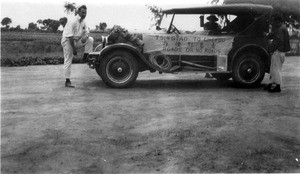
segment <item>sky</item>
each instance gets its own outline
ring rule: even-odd
[[[32,22],[36,23],[40,19],[51,19],[58,20],[63,17],[68,17],[67,13],[63,11],[65,2],[74,2],[78,5],[83,4],[87,5],[87,14],[86,21],[90,29],[95,29],[95,26],[100,24],[100,22],[106,22],[109,29],[114,25],[119,25],[130,30],[146,30],[150,28],[152,15],[145,5],[155,5],[164,9],[180,7],[189,7],[209,5],[210,0],[84,0],[14,0],[1,0],[1,21],[4,17],[8,17],[12,20],[11,27],[15,27],[19,25],[23,28],[27,28],[29,23]]]

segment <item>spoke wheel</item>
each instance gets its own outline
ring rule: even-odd
[[[255,87],[259,85],[263,79],[265,74],[265,71],[264,64],[259,56],[255,54],[251,53],[246,53],[244,54],[238,58],[233,69],[233,80],[238,84],[247,87]]]
[[[115,56],[117,57],[113,57],[107,64],[106,69],[106,73],[108,77],[112,82],[117,83],[123,83],[129,80],[130,78],[133,74],[133,68],[129,61],[124,58],[125,57]]]
[[[104,57],[100,64],[99,71],[100,71],[100,75],[102,79],[107,86],[118,88],[122,88],[130,86],[136,79],[138,75],[138,67],[137,62],[134,56],[129,53],[125,51],[116,51]]]

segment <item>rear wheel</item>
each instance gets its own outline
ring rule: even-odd
[[[239,57],[234,65],[232,74],[234,82],[235,82],[239,85],[241,85],[247,87],[255,87],[259,85],[263,79],[265,74],[265,69],[264,64],[259,55],[252,53],[244,53]]]
[[[136,79],[138,75],[138,64],[134,56],[131,54],[125,51],[115,51],[103,57],[102,62],[101,60],[100,65],[98,71],[103,81],[107,86],[115,88],[123,88],[128,87],[133,84],[133,83]]]

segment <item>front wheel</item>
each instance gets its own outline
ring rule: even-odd
[[[265,74],[265,66],[259,55],[252,53],[245,53],[243,54],[237,58],[237,60],[234,65],[232,72],[234,82],[245,87],[255,87],[259,85],[263,79]]]
[[[99,73],[103,81],[107,86],[115,88],[123,88],[128,87],[133,84],[133,83],[136,79],[138,75],[138,64],[134,56],[131,54],[125,51],[115,51],[103,57],[102,61],[100,63],[99,69]]]

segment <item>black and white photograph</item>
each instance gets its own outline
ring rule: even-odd
[[[130,173],[300,173],[300,0],[118,0],[1,0],[1,69],[0,73],[1,83],[1,174],[107,174]]]

